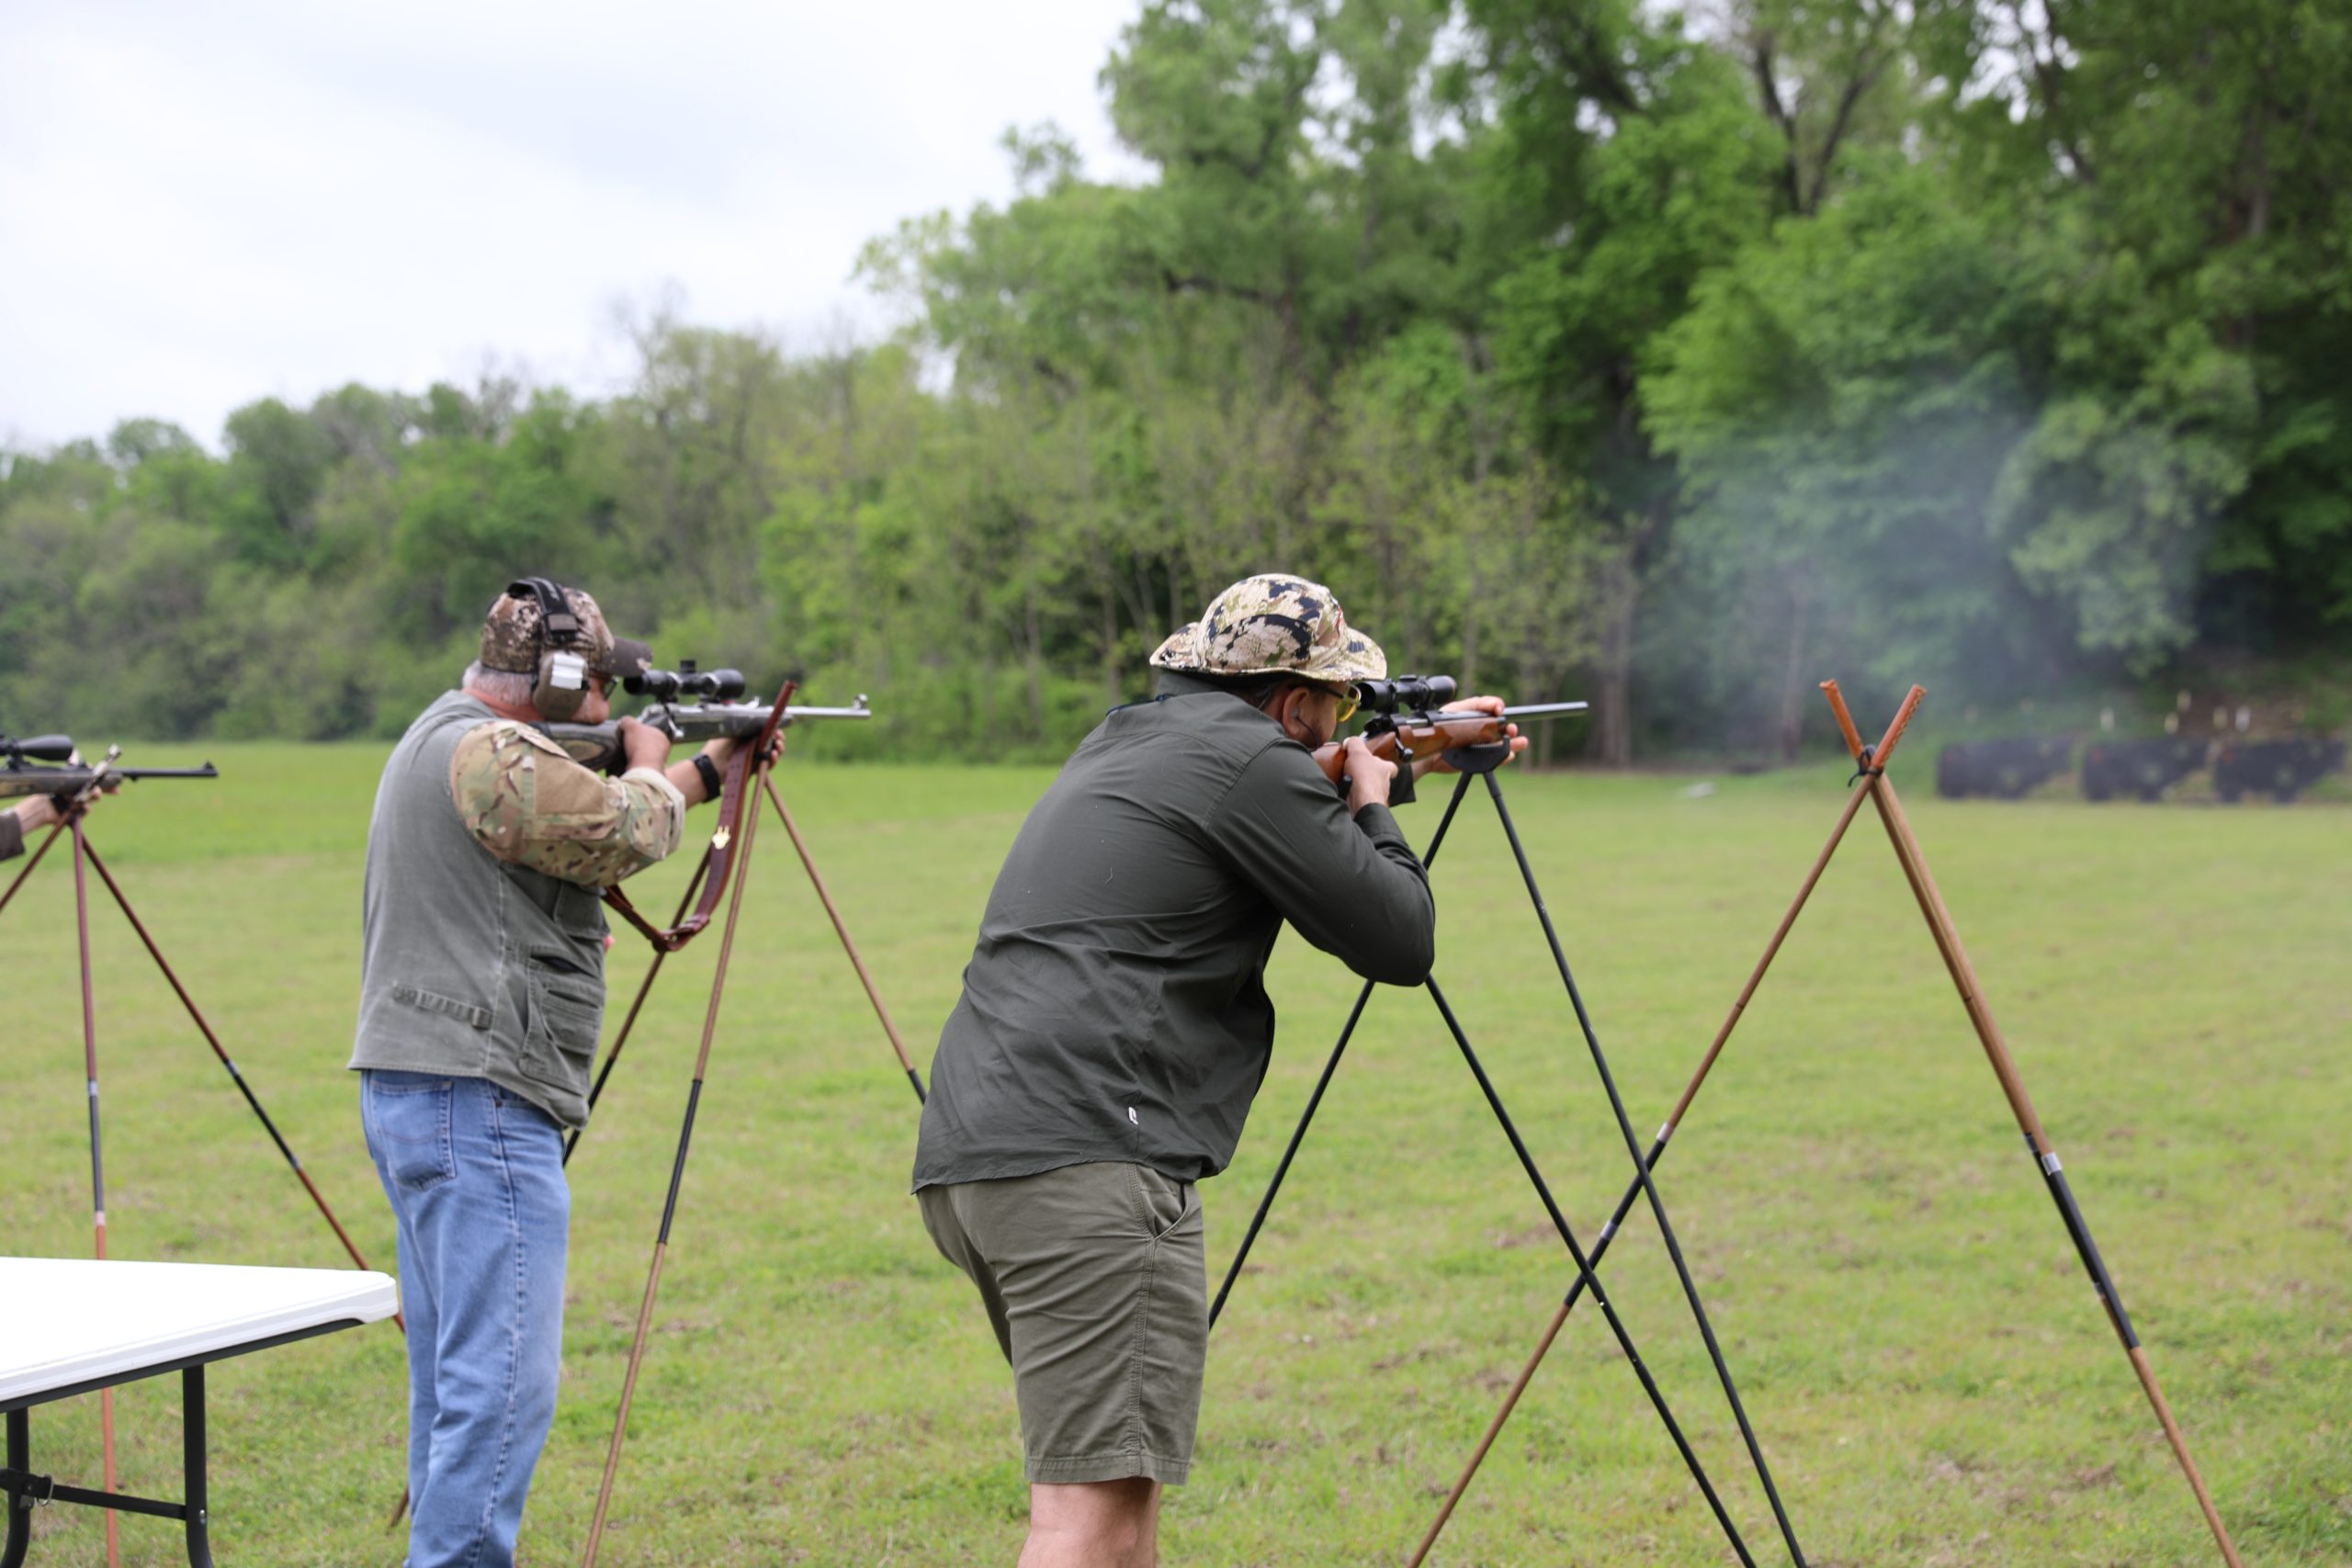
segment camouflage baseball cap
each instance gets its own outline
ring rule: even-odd
[[[535,593],[503,592],[487,612],[481,633],[480,660],[483,669],[518,673],[536,672],[541,649],[542,608]],[[623,679],[651,668],[651,653],[648,643],[613,636],[594,598],[583,590],[565,586],[562,591],[579,622],[579,640],[573,645],[592,670]]]
[[[1212,601],[1200,620],[1180,628],[1151,655],[1150,663],[1159,668],[1219,676],[1289,674],[1338,686],[1385,676],[1387,665],[1382,649],[1370,638],[1349,627],[1336,597],[1317,582],[1281,574],[1259,574],[1231,585]]]

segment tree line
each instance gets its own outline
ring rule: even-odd
[[[2165,683],[2200,660],[2339,661],[2352,639],[2352,13],[2302,0],[1148,0],[1101,75],[1117,135],[1153,172],[1139,185],[1095,181],[1052,126],[1007,133],[1015,198],[910,220],[869,246],[860,269],[912,322],[892,340],[811,353],[658,312],[636,324],[631,384],[601,400],[497,378],[412,394],[349,385],[300,409],[266,399],[231,415],[214,454],[172,425],[133,419],[100,438],[0,457],[0,725],[138,735],[390,735],[466,662],[482,608],[512,572],[541,570],[594,588],[616,626],[650,630],[661,656],[797,672],[827,701],[867,691],[885,718],[833,749],[911,757],[1057,756],[1108,705],[1146,692],[1146,653],[1227,581],[1275,567],[1322,578],[1399,661],[1527,699],[1594,698],[1585,751],[1610,763],[1682,746],[1792,755],[1820,671],[1893,689],[1915,678],[1984,700]]]

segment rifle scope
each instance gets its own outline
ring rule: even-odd
[[[1385,715],[1393,715],[1401,709],[1408,711],[1437,708],[1457,697],[1457,680],[1449,676],[1406,675],[1391,679],[1355,682],[1355,690],[1363,708]]]
[[[662,702],[705,699],[725,702],[741,698],[746,691],[746,680],[741,671],[730,668],[698,672],[693,660],[682,660],[679,671],[650,670],[624,678],[624,688],[632,694],[650,695]]]
[[[74,747],[69,737],[52,734],[19,739],[0,736],[0,756],[12,764],[24,760],[65,763],[73,759]]]

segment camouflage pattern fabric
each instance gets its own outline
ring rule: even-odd
[[[1213,675],[1291,674],[1340,685],[1386,675],[1385,655],[1373,639],[1349,627],[1336,597],[1321,584],[1283,574],[1259,574],[1231,585],[1210,603],[1201,620],[1180,628],[1153,653],[1149,662],[1156,667]]]
[[[450,763],[450,794],[467,830],[496,858],[582,886],[607,887],[668,856],[682,840],[685,805],[677,788],[652,770],[633,770],[617,779],[608,779],[573,761],[557,743],[529,726],[503,719],[480,726],[460,739]]]
[[[535,595],[508,596],[503,593],[486,612],[480,646],[480,661],[484,669],[513,673],[536,673],[540,652],[542,610]],[[565,587],[561,590],[581,623],[581,640],[574,646],[592,670],[623,678],[643,672],[652,665],[649,645],[634,639],[616,637],[610,630],[594,598],[582,589]]]

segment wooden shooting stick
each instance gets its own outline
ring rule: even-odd
[[[762,769],[759,775],[762,788],[784,824],[813,886],[883,1028],[892,1050],[921,1103],[925,1100],[925,1089],[919,1073],[797,827],[772,783],[772,770]],[[676,948],[655,942],[654,956],[618,1031],[595,1076],[586,1102],[592,1116],[619,1057],[632,1035],[642,1009],[669,953]],[[673,928],[679,926],[711,868],[711,856],[707,851],[673,914]],[[571,1133],[562,1156],[567,1165],[585,1132],[584,1126]]]
[[[728,789],[741,792],[742,810],[737,814],[734,872],[703,1032],[664,1207],[627,1368],[621,1399],[594,1508],[582,1568],[594,1568],[604,1534],[628,1420],[645,1351],[653,1306],[678,1201],[698,1103],[707,1071],[760,814],[752,790],[763,794],[783,823],[921,1104],[926,1092],[896,1027],[799,831],[771,779],[775,759],[766,743],[771,737],[781,742],[779,724],[790,688],[778,700],[770,733],[741,755],[741,765],[731,771]],[[590,1096],[592,1108],[633,1027],[663,959],[673,947],[656,942],[654,959]],[[711,865],[707,854],[680,903],[681,914],[691,904]],[[567,1161],[579,1138],[576,1133],[564,1153]]]
[[[3,911],[59,837],[68,835],[73,848],[92,1157],[96,1257],[107,1258],[104,1186],[86,886],[84,866],[96,873],[198,1031],[356,1269],[371,1268],[305,1168],[116,881],[85,829],[86,806],[76,804],[58,822],[0,897]],[[104,1489],[115,1491],[116,1472],[111,1390],[100,1391]],[[116,1513],[108,1509],[105,1515],[109,1563],[119,1561],[119,1530]],[[395,1525],[405,1511],[408,1500],[405,1490],[390,1518]],[[396,1311],[390,1321],[404,1333],[404,1316]]]
[[[594,1568],[601,1545],[634,1393],[645,1352],[653,1308],[679,1198],[694,1126],[708,1064],[759,818],[745,799],[737,844],[735,870],[698,1052],[675,1153],[664,1205],[628,1361],[621,1395],[582,1561],[582,1568]],[[740,758],[730,781],[738,790],[750,791],[754,772],[763,777],[771,763],[764,754],[773,728],[755,750]]]
[[[1690,1107],[1870,790],[1867,781],[1856,784],[1837,823],[1680,1097],[1650,1147],[1644,1164],[1652,1171]],[[1584,1278],[1579,1276],[1551,1320],[1409,1561],[1408,1568],[1420,1568],[1584,1291]],[[1643,1189],[1638,1176],[1628,1187],[1597,1240],[1589,1262],[1598,1267]],[[1876,755],[1882,759],[1892,752],[1925,693],[1914,686],[1878,746]]]
[[[102,1261],[107,1258],[106,1209],[100,1125],[100,1104],[85,874],[86,850],[81,811],[74,811],[66,823],[73,840],[74,890],[80,963],[80,989],[85,1045],[95,1235],[95,1258]],[[118,1490],[114,1415],[110,1388],[100,1390],[103,1487],[109,1495]],[[119,1568],[119,1522],[117,1513],[110,1508],[103,1515],[108,1568]]]
[[[1892,844],[1973,1027],[2079,1256],[2230,1568],[2244,1568],[2120,1298],[2120,1294],[2092,1237],[2056,1154],[2030,1100],[1917,840],[1881,761],[1864,749],[1835,680],[1821,682],[1849,750],[1865,771],[1863,785],[1871,790]]]
[[[762,786],[790,837],[796,850],[921,1105],[926,1102],[925,1090],[919,1074],[822,878],[794,820],[775,789],[768,772],[761,774]]]

